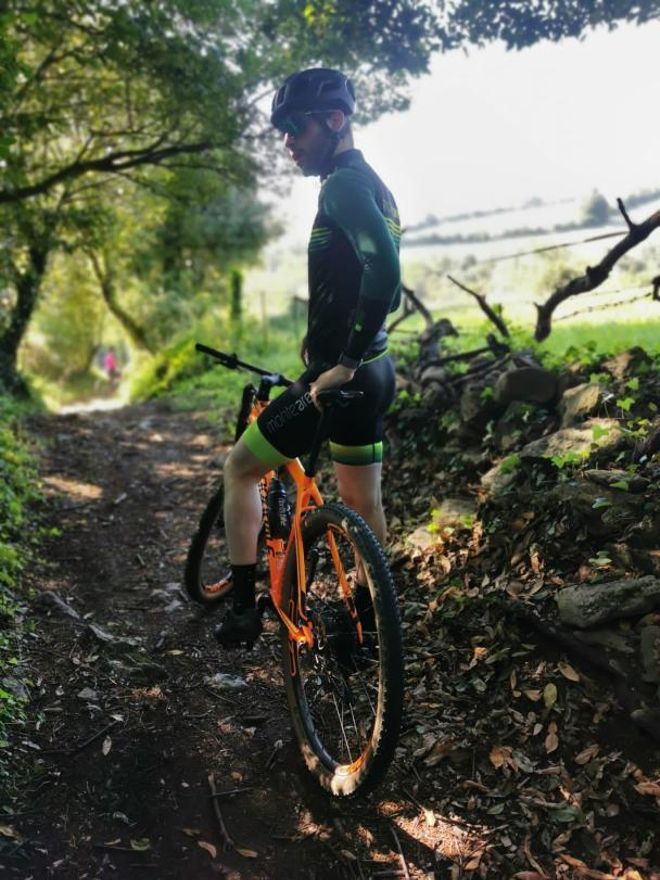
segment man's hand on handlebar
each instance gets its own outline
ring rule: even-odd
[[[317,402],[317,397],[320,392],[341,387],[353,379],[355,371],[345,366],[337,364],[329,370],[322,372],[314,382],[310,384],[310,393],[315,407],[322,412],[322,406]]]

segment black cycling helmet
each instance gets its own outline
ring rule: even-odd
[[[355,92],[351,81],[338,70],[323,68],[312,68],[290,75],[274,96],[271,112],[271,122],[276,128],[291,113],[304,113],[340,109],[348,116],[353,114],[355,107]]]

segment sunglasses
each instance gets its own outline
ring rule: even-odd
[[[309,122],[309,117],[316,115],[312,112],[296,112],[288,115],[277,125],[277,129],[283,134],[295,137],[301,136],[305,131]]]

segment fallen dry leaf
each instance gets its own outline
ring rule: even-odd
[[[574,760],[577,764],[582,765],[586,764],[594,758],[599,752],[599,747],[596,743],[588,746],[575,756]]]
[[[443,740],[437,740],[424,760],[424,764],[429,767],[433,767],[435,766],[452,752],[456,747],[456,741],[449,739],[445,739]]]
[[[526,697],[535,702],[541,699],[542,694],[540,690],[536,689],[526,689],[522,691]]]
[[[557,726],[555,722],[551,722],[548,726],[548,733],[545,740],[545,748],[547,753],[551,753],[557,749],[559,744],[559,740],[557,734]]]
[[[581,678],[580,674],[569,663],[565,662],[559,662],[558,667],[561,674],[567,679],[574,682],[579,682]]]
[[[258,858],[258,853],[251,849],[239,847],[235,847],[236,852],[242,856],[248,858]]]
[[[494,745],[491,749],[489,756],[492,765],[497,769],[510,762],[512,755],[512,748],[508,746]]]
[[[151,841],[147,838],[141,838],[139,839],[131,839],[130,842],[131,849],[140,852],[149,850],[151,847]]]
[[[543,695],[544,703],[547,709],[550,709],[556,703],[558,695],[558,691],[556,685],[553,683],[549,683],[544,687]]]
[[[19,833],[12,826],[4,825],[0,825],[0,835],[14,839],[18,840],[20,837]]]
[[[111,750],[112,746],[112,741],[110,737],[106,737],[103,741],[102,748],[102,755],[107,756]]]
[[[647,795],[656,797],[660,797],[660,782],[643,781],[634,785],[635,790],[642,795]]]
[[[211,857],[215,859],[217,855],[217,848],[212,844],[208,842],[204,841],[197,841],[197,845],[209,853]]]

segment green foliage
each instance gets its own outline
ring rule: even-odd
[[[521,460],[519,453],[512,453],[503,460],[500,465],[500,472],[503,474],[509,474],[514,472],[519,467]]]
[[[191,409],[237,405],[242,387],[249,381],[254,381],[254,376],[245,372],[227,370],[208,357],[194,350],[195,341],[204,342],[229,353],[236,352],[241,359],[269,370],[281,372],[294,378],[303,370],[298,354],[299,340],[294,340],[289,328],[270,327],[267,339],[261,327],[254,322],[247,321],[238,329],[230,324],[206,321],[181,337],[156,357],[146,362],[136,375],[131,386],[131,397],[137,401],[165,395],[175,400],[180,408]]]
[[[636,400],[632,397],[626,397],[624,398],[620,398],[616,400],[616,405],[621,408],[625,412],[629,412]]]
[[[588,452],[580,452],[570,451],[566,453],[554,455],[549,457],[550,460],[560,471],[566,468],[571,468],[576,467],[584,463],[589,454]]]
[[[642,0],[638,3],[627,0],[615,0],[611,3],[600,0],[557,0],[551,3],[538,2],[521,3],[517,0],[499,0],[495,3],[486,4],[481,0],[461,0],[447,14],[448,25],[451,30],[453,40],[457,42],[473,42],[481,45],[492,40],[502,40],[508,48],[521,49],[543,39],[556,41],[566,37],[579,37],[588,28],[602,24],[612,29],[620,21],[642,22],[658,17],[657,0]]]
[[[21,434],[20,422],[21,412],[15,402],[0,394],[0,680],[5,679],[17,662],[14,655],[19,651],[20,621],[16,614],[20,606],[17,592],[21,575],[31,554],[31,537],[34,531],[30,506],[37,500],[36,472],[35,463]],[[0,741],[5,739],[7,724],[21,716],[24,698],[6,685],[0,693]]]

